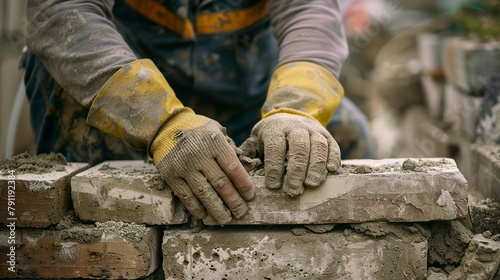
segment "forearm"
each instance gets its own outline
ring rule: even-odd
[[[270,11],[272,22],[280,48],[278,67],[284,64],[297,61],[308,61],[322,66],[329,70],[332,74],[338,77],[345,59],[348,53],[348,49],[344,30],[342,22],[342,15],[338,1],[334,0],[291,0],[287,1],[275,0],[271,0],[270,7]]]
[[[110,19],[114,1],[110,0],[69,1],[53,0],[28,0],[26,11],[27,18],[30,25],[27,29],[26,37],[29,50],[39,57],[56,81],[69,93],[85,107],[89,107],[100,89],[111,76],[126,64],[137,59],[122,37],[116,29]]]

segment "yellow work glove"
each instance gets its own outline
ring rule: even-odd
[[[305,186],[318,187],[326,178],[328,171],[333,172],[340,167],[340,150],[337,143],[325,127],[342,100],[343,94],[343,88],[335,77],[326,69],[319,65],[307,62],[295,62],[283,65],[276,69],[271,80],[266,101],[262,109],[262,120],[256,124],[252,130],[251,136],[240,146],[244,153],[250,157],[264,157],[265,183],[268,188],[281,188],[292,197],[302,194]]]
[[[87,119],[88,124],[119,137],[136,149],[149,150],[161,176],[194,217],[201,219],[207,217],[207,212],[221,225],[230,222],[233,215],[238,218],[243,216],[247,211],[246,200],[252,199],[255,193],[253,182],[239,161],[229,138],[225,135],[225,131],[217,122],[196,114],[190,109],[183,106],[155,65],[148,59],[134,61],[123,67],[108,80],[94,100]]]

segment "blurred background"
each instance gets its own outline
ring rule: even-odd
[[[399,157],[454,157],[462,166],[471,164],[461,147],[479,142],[500,144],[499,113],[494,105],[498,103],[498,91],[495,87],[494,73],[500,73],[500,33],[499,0],[341,0],[344,14],[344,21],[349,40],[350,54],[340,78],[348,96],[359,106],[369,119],[378,158]],[[28,118],[27,102],[20,82],[22,74],[18,66],[23,48],[23,26],[26,20],[24,14],[25,0],[0,0],[0,158],[7,158],[24,151],[33,152],[34,140]]]
[[[35,139],[29,123],[27,100],[24,94],[16,94],[21,90],[20,85],[22,73],[18,66],[24,45],[23,40],[23,28],[25,20],[24,14],[25,0],[0,0],[0,159],[7,158],[24,151],[32,152],[34,149],[34,143]]]

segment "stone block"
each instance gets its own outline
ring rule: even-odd
[[[495,201],[500,203],[500,145],[489,144],[491,145],[475,145],[472,151],[472,162],[474,162],[474,174],[472,182],[470,184],[470,193],[481,199],[491,198]]]
[[[264,186],[264,176],[253,176],[253,180],[256,186],[256,195],[254,199],[248,202],[249,211],[245,216],[239,219],[233,219],[229,224],[312,224],[355,223],[381,221],[400,222],[417,222],[437,220],[450,220],[464,218],[467,212],[467,182],[452,159],[429,158],[412,160],[398,159],[372,160],[349,160],[343,161],[342,169],[335,175],[329,175],[324,183],[317,188],[307,188],[302,195],[295,197],[288,196],[280,189],[269,189]],[[204,224],[215,225],[215,221],[209,217],[204,220]]]
[[[477,197],[471,196],[469,198],[469,209],[468,222],[470,222],[470,226],[475,233],[482,233],[488,231],[493,234],[500,234],[500,203],[496,202],[490,198],[483,200],[478,200]]]
[[[474,237],[470,243],[466,253],[459,267],[452,271],[449,275],[448,280],[484,279],[493,279],[500,265],[500,242],[489,239],[480,234],[479,234]]]
[[[148,275],[160,266],[161,258],[160,248],[162,231],[159,226],[148,227],[141,225],[116,222],[106,222],[93,225],[78,224],[65,229],[15,229],[15,258],[14,272],[9,270],[10,264],[5,260],[6,254],[2,253],[0,265],[0,278],[32,278],[39,279],[43,278],[52,279],[67,278],[90,279],[137,279]],[[11,248],[7,241],[10,233],[8,229],[0,229],[0,252],[10,252]]]
[[[80,219],[90,221],[107,221],[111,220],[141,223],[153,225],[162,225],[184,223],[188,219],[183,206],[178,203],[171,190],[163,181],[154,165],[140,161],[110,161],[102,163],[79,174],[72,178],[71,185],[71,193],[74,207],[76,214]]]
[[[500,42],[496,41],[488,42],[481,42],[476,39],[472,39],[461,37],[449,37],[443,39],[443,59],[443,69],[447,79],[455,86],[468,93],[473,93],[482,89],[486,85],[489,74],[500,72]]]
[[[20,168],[4,169],[0,169],[0,203],[2,206],[2,211],[0,211],[0,224],[6,225],[14,221],[17,227],[27,227],[44,228],[57,223],[70,208],[71,210],[70,181],[72,176],[88,167],[86,163],[69,163],[65,165],[58,165],[57,170],[40,170],[27,171]]]
[[[450,130],[466,138],[470,141],[474,141],[476,138],[476,130],[479,120],[483,101],[483,97],[472,96],[458,89],[452,84],[449,81],[445,86],[444,91],[445,99],[443,120],[447,122],[450,127]]]
[[[261,229],[254,227],[232,227],[208,229],[193,234],[190,230],[165,230],[162,247],[165,279],[385,279],[424,279],[427,272],[427,239],[418,229],[402,225],[388,227],[389,229],[375,238],[352,229],[336,230],[320,234],[313,233],[306,230],[293,232],[287,227]],[[375,232],[384,232],[379,228]]]

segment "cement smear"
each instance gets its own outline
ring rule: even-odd
[[[378,173],[393,172],[397,171],[414,172],[426,172],[442,165],[447,165],[450,163],[445,159],[438,161],[434,161],[419,159],[418,161],[409,159],[406,159],[402,164],[398,163],[381,165],[382,166],[371,167],[366,165],[360,164],[361,165],[344,164],[335,172],[332,174],[357,174]]]
[[[79,220],[75,215],[74,211],[69,211],[61,220],[56,227],[57,230],[61,230],[61,238],[66,241],[76,242],[81,244],[94,243],[99,241],[102,237],[103,231],[96,229],[95,224],[86,224]]]
[[[96,222],[96,229],[106,233],[113,233],[123,238],[132,244],[138,244],[146,234],[147,234],[148,230],[146,226],[133,223],[118,222],[112,221],[108,221],[106,222]]]
[[[74,211],[69,211],[57,225],[55,228],[61,231],[62,239],[66,241],[70,241],[82,244],[98,242],[104,233],[113,233],[123,238],[131,244],[138,245],[143,237],[147,235],[148,230],[145,225],[141,225],[132,223],[109,221],[105,222],[97,222],[90,224],[84,223],[76,217]]]
[[[65,158],[62,154],[56,154],[52,153],[48,154],[43,154],[32,156],[26,152],[25,152],[8,159],[0,160],[0,173],[6,174],[8,170],[15,170],[16,174],[32,173],[37,174],[42,174],[51,172],[56,171],[64,171],[66,170],[64,166],[68,163]]]

